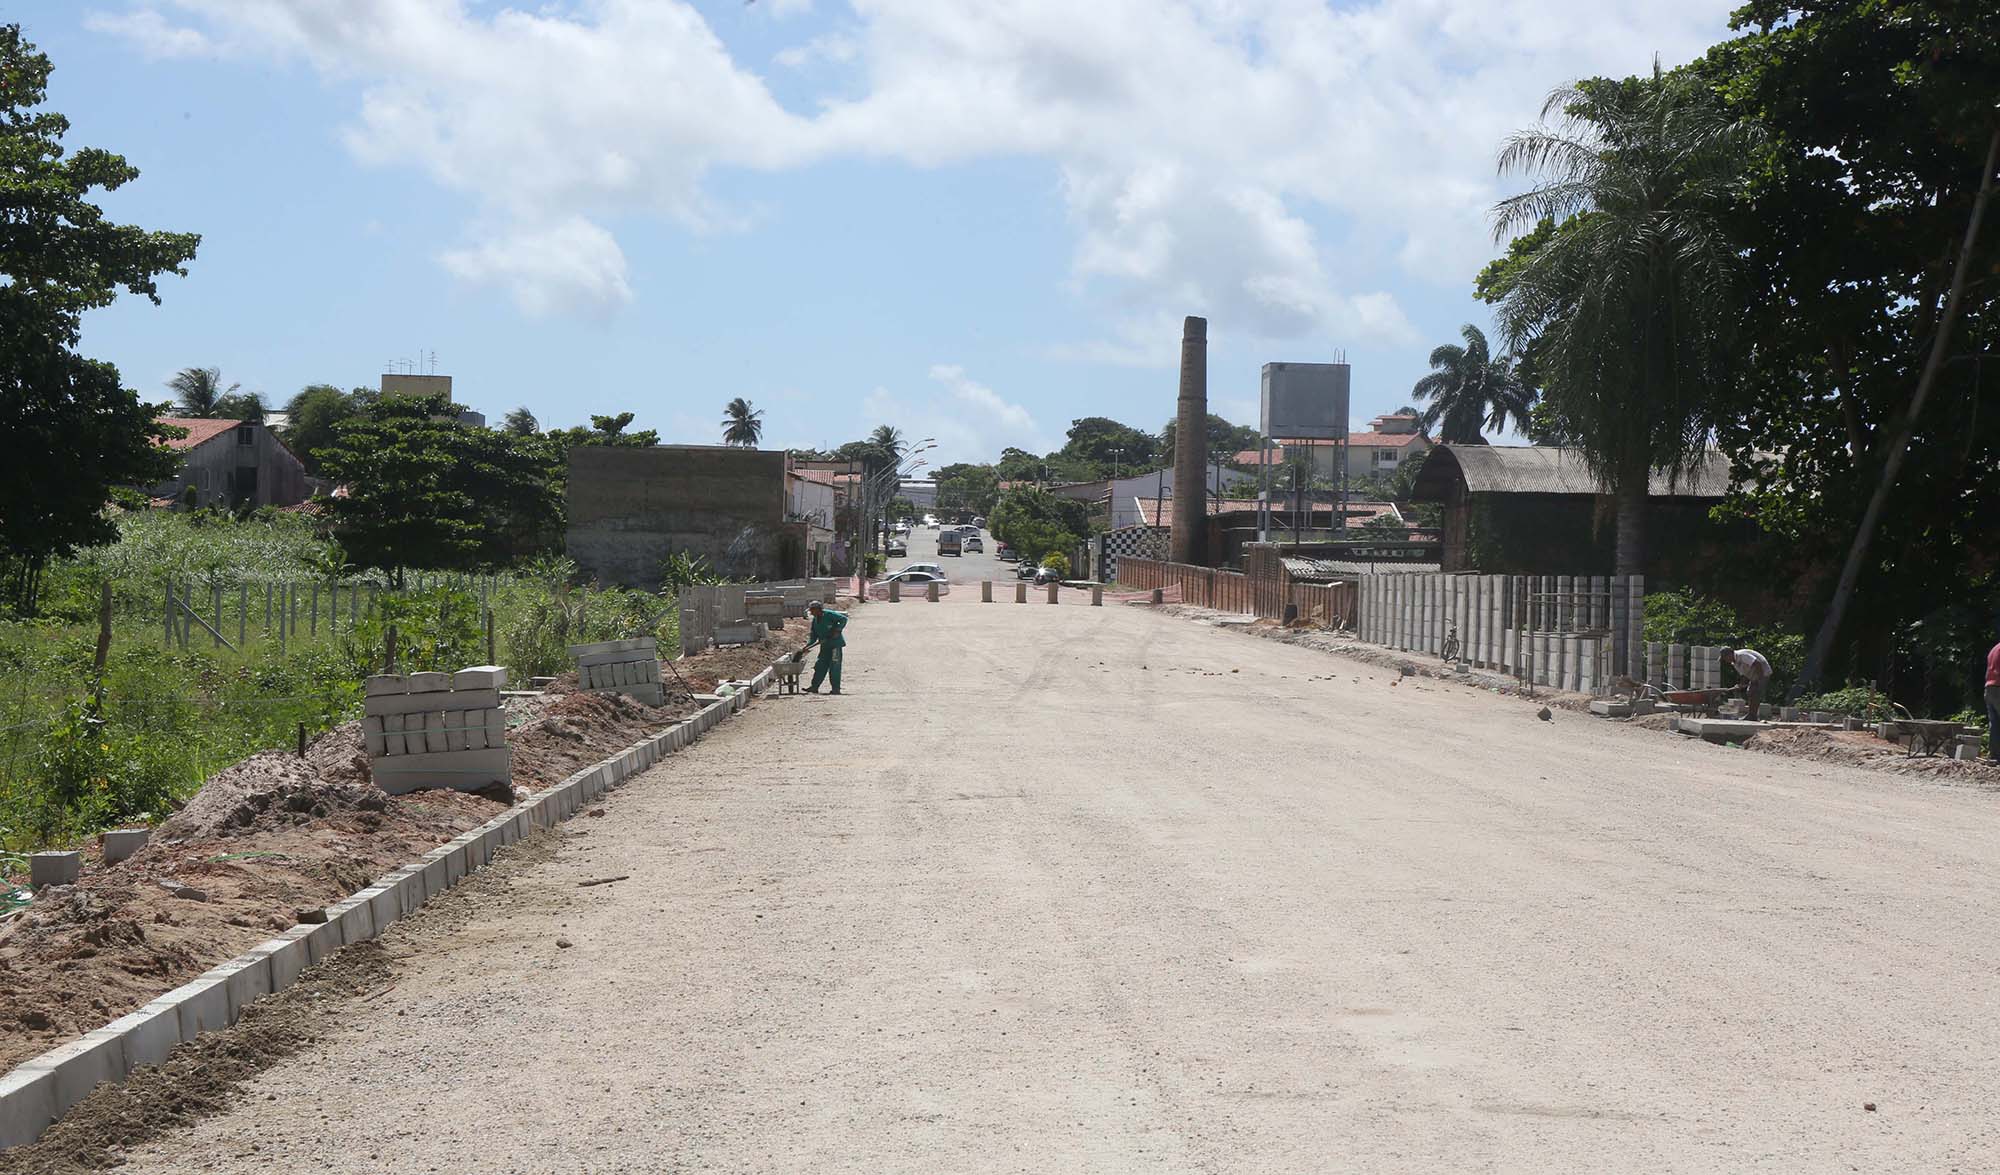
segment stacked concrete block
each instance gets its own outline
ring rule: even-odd
[[[452,673],[430,672],[370,677],[365,684],[363,735],[373,778],[381,789],[394,795],[433,786],[477,791],[495,784],[511,784],[511,758],[500,694],[508,679],[504,666],[478,666]]]
[[[652,705],[664,703],[664,690],[656,640],[652,638],[630,638],[620,640],[572,646],[570,650],[577,660],[581,688],[587,692],[610,692],[623,693]]]

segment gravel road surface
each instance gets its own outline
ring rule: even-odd
[[[1985,1171],[2000,1168],[1999,795],[1719,748],[1561,713],[1545,724],[1527,704],[1127,607],[980,605],[976,584],[943,603],[867,604],[851,624],[846,697],[772,698],[620,790],[499,899],[399,942],[394,989],[342,1007],[324,1042],[257,1077],[233,1108],[130,1153],[139,1172],[598,1172]]]

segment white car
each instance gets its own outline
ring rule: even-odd
[[[904,597],[914,597],[926,594],[929,586],[935,584],[941,596],[949,593],[949,582],[942,574],[906,568],[870,585],[869,595],[874,599],[889,599],[891,583],[900,584],[899,594]]]
[[[918,562],[908,564],[894,572],[890,578],[909,572],[920,572],[927,573],[940,579],[946,579],[945,570],[941,564],[932,562]]]

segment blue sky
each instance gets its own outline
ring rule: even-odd
[[[1349,358],[1357,423],[1406,402],[1431,346],[1488,317],[1470,295],[1472,275],[1494,253],[1485,212],[1508,185],[1491,167],[1502,136],[1533,121],[1545,92],[1570,78],[1679,63],[1726,35],[1727,0],[1394,0],[1348,6],[1305,0],[592,0],[508,5],[461,0],[28,0],[11,11],[56,64],[50,102],[75,124],[68,142],[123,152],[144,174],[105,203],[121,220],[204,234],[188,279],[168,281],[160,308],[131,298],[86,320],[85,347],[149,396],[179,367],[208,364],[279,403],[307,382],[371,385],[390,363],[433,351],[464,402],[493,416],[521,403],[554,426],[626,409],[671,441],[714,443],[722,403],[740,394],[766,410],[767,445],[834,445],[886,422],[940,441],[938,460],[991,459],[1002,446],[1055,447],[1072,417],[1103,414],[1155,429],[1173,413],[1180,316],[1209,317],[1211,408],[1250,424],[1260,363]]]

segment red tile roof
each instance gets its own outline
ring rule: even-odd
[[[1429,443],[1428,438],[1419,433],[1390,433],[1369,432],[1354,434],[1350,440],[1350,446],[1356,448],[1401,448],[1417,442]]]
[[[1143,524],[1172,527],[1172,498],[1136,498]],[[1350,527],[1358,526],[1378,516],[1395,516],[1396,510],[1390,503],[1351,501],[1345,506]],[[1206,501],[1209,516],[1240,511],[1255,511],[1257,503],[1251,499],[1210,498]],[[1310,513],[1331,515],[1333,508],[1331,502],[1308,503]],[[1275,513],[1290,513],[1290,502],[1273,500],[1272,507]]]
[[[188,435],[183,438],[166,440],[164,446],[177,451],[190,450],[216,437],[232,430],[243,422],[231,419],[159,417],[156,422],[187,430]]]

